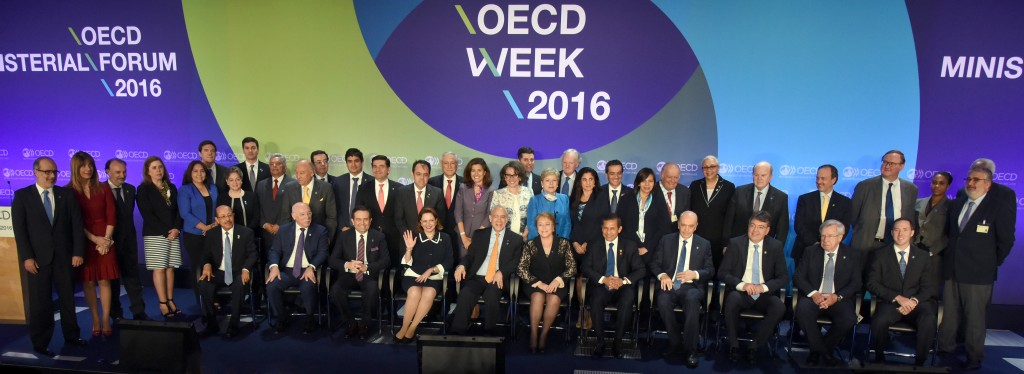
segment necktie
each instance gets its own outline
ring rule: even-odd
[[[762,202],[761,198],[762,192],[758,191],[754,202],[753,209],[754,212],[760,211],[761,209]]]
[[[959,226],[960,232],[963,232],[967,225],[967,223],[969,219],[973,209],[972,209],[975,203],[973,202],[969,202],[965,213],[964,213],[963,217],[960,222]]]
[[[114,191],[117,202],[119,206],[123,206],[124,205],[124,201],[122,193],[122,187],[117,187],[113,189],[115,190]]]
[[[667,196],[667,208],[670,216],[674,215],[673,208],[672,195],[673,191],[668,191]]]
[[[606,266],[605,276],[607,277],[614,276],[615,265],[614,247],[614,243],[608,243],[607,257]]]
[[[383,212],[385,208],[385,203],[386,203],[383,190],[384,188],[384,184],[382,183],[380,184],[379,185],[379,190],[377,196],[380,211]]]
[[[355,205],[355,199],[357,195],[359,183],[359,178],[352,178],[352,185],[350,189],[349,210],[350,212],[354,209]]]
[[[303,192],[302,199],[303,203],[308,204],[309,204],[310,201],[309,188],[308,186],[303,186]]]
[[[256,176],[255,165],[250,165],[249,176],[249,178],[250,186],[253,191],[255,190],[256,182]]]
[[[278,192],[279,187],[278,186],[278,180],[276,179],[274,179],[274,183],[272,192],[272,196],[275,201],[276,201],[276,197]]]
[[[452,180],[448,180],[446,191],[445,193],[446,205],[448,209],[451,209],[452,200],[453,196],[453,191]]]
[[[759,245],[754,244],[754,252],[752,260],[753,261],[752,266],[751,284],[757,285],[761,285],[760,278],[761,278]],[[758,299],[759,293],[752,296],[754,300]]]
[[[569,193],[571,188],[569,184],[570,178],[569,176],[565,176],[565,180],[561,188],[560,192],[563,193],[567,194]]]
[[[673,285],[673,289],[675,290],[680,288],[682,283],[677,277],[676,279],[676,274],[686,271],[685,262],[688,256],[687,245],[687,241],[683,239],[683,247],[680,253],[675,274],[671,274],[674,280]]]
[[[886,243],[892,243],[892,236],[891,231],[894,220],[894,214],[893,197],[892,193],[893,183],[890,182],[887,189],[885,207],[885,219],[886,219],[884,231],[884,238]]]
[[[45,212],[51,225],[54,223],[54,217],[53,206],[50,199],[50,194],[49,190],[44,190],[43,193],[42,201]]]
[[[417,209],[417,213],[418,213],[422,210],[423,206],[422,191],[417,191],[416,205]]]
[[[208,170],[209,180],[212,181],[216,181],[215,168],[209,168]]]
[[[611,205],[610,209],[611,213],[616,213],[617,206],[618,202],[618,190],[613,190],[612,193]]]
[[[356,260],[365,263],[365,244],[364,235],[361,233],[357,245],[357,249]],[[362,281],[363,277],[364,277],[364,273],[360,272],[355,275],[356,281]]]
[[[821,213],[821,218],[822,222],[824,222],[826,218],[826,214],[828,209],[829,198],[829,194],[825,194],[822,196]]]
[[[906,251],[899,251],[898,253],[900,256],[899,264],[901,276],[902,278],[905,274],[905,272],[907,264],[905,257],[905,255]]]
[[[500,243],[501,237],[500,233],[496,233],[494,245],[491,251],[490,259],[488,265],[485,277],[486,282],[489,283],[493,282],[494,276],[496,275],[497,267],[497,261],[499,256],[500,250]]]
[[[821,293],[828,294],[834,293],[833,289],[834,285],[834,269],[835,271],[834,257],[835,253],[828,253],[828,259],[825,266],[824,279]]]
[[[225,235],[223,249],[223,262],[225,270],[224,271],[224,278],[225,285],[230,286],[233,281],[232,258],[231,244],[230,237],[230,232],[225,232]]]
[[[302,268],[302,257],[304,254],[305,228],[300,228],[300,232],[297,239],[297,243],[294,257],[292,267],[292,274],[295,278],[299,278],[301,276]]]

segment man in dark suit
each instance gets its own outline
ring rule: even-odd
[[[659,185],[662,198],[666,205],[666,217],[670,217],[668,226],[674,232],[678,231],[677,218],[684,212],[689,210],[690,204],[690,192],[688,187],[678,183],[680,178],[681,172],[678,164],[670,162],[664,164],[660,173],[660,181]]]
[[[84,229],[80,208],[75,195],[70,189],[54,186],[58,170],[54,161],[46,156],[34,160],[33,167],[36,183],[15,192],[11,208],[14,234],[19,258],[27,274],[28,321],[29,335],[35,352],[51,357],[55,354],[47,348],[53,334],[54,324],[52,291],[56,288],[65,346],[83,346],[87,343],[81,338],[74,306],[74,270],[84,262]]]
[[[265,264],[267,260],[267,255],[280,226],[284,198],[283,187],[296,181],[286,174],[287,170],[286,161],[281,154],[273,154],[268,158],[269,164],[270,176],[266,179],[257,182],[256,193],[260,208],[261,241],[260,256],[261,263]],[[261,272],[256,272],[254,292],[254,297],[257,301],[262,299],[263,283]]]
[[[349,148],[344,155],[349,173],[337,176],[333,185],[333,189],[337,206],[336,210],[340,231],[346,231],[352,228],[352,218],[351,213],[356,204],[358,193],[363,187],[372,188],[373,178],[368,174],[363,171],[363,154],[358,148]]]
[[[591,252],[583,258],[582,273],[588,279],[589,307],[594,314],[593,327],[599,341],[593,353],[593,357],[603,357],[606,348],[603,312],[606,305],[614,301],[617,305],[616,326],[612,349],[613,357],[622,358],[621,340],[631,320],[636,296],[636,283],[641,281],[646,273],[646,268],[639,255],[636,243],[620,237],[622,226],[620,218],[613,214],[602,217],[602,238],[590,243]]]
[[[412,171],[414,183],[399,188],[396,195],[395,225],[400,233],[410,230],[415,231],[418,226],[418,212],[425,207],[433,208],[438,214],[437,222],[446,222],[446,212],[443,193],[440,188],[427,184],[431,169],[430,164],[423,160],[416,160],[413,164]]]
[[[256,193],[257,182],[270,178],[271,175],[269,165],[259,160],[259,141],[252,137],[245,137],[242,141],[242,149],[246,160],[234,166],[242,170],[242,186],[243,190]]]
[[[725,238],[733,238],[742,235],[746,232],[750,216],[755,212],[760,211],[768,212],[771,218],[769,235],[782,243],[786,242],[789,230],[789,216],[788,195],[770,184],[773,174],[772,165],[764,160],[754,165],[753,172],[753,183],[737,187],[726,212],[723,236]]]
[[[251,280],[251,270],[256,266],[257,255],[254,232],[246,227],[234,225],[234,214],[230,206],[222,205],[216,208],[216,219],[219,226],[207,232],[205,236],[203,257],[201,261],[203,268],[198,285],[203,302],[201,306],[207,324],[206,335],[219,332],[216,319],[215,294],[220,287],[229,287],[231,291],[231,315],[225,336],[231,338],[237,334],[244,289]]]
[[[108,178],[107,183],[114,195],[116,211],[116,223],[112,237],[117,245],[117,258],[120,275],[119,279],[111,280],[111,290],[119,290],[123,284],[130,301],[130,309],[134,320],[147,320],[143,295],[143,287],[139,277],[137,233],[134,220],[136,187],[125,182],[126,176],[126,164],[122,159],[115,158],[107,161],[105,167]],[[124,318],[119,296],[111,298],[111,317],[117,319]]]
[[[541,193],[541,183],[539,175],[533,172],[535,164],[535,153],[532,147],[526,146],[518,148],[517,155],[517,159],[524,167],[526,174],[526,178],[522,182],[524,186],[526,186],[532,190],[534,195],[537,195]],[[498,188],[503,188],[507,186],[504,178],[499,178],[500,180]]]
[[[699,330],[699,317],[702,302],[705,298],[707,290],[705,284],[709,280],[713,279],[715,270],[713,265],[710,242],[694,234],[698,223],[698,216],[693,211],[684,211],[677,219],[678,233],[670,233],[661,239],[651,268],[657,273],[656,277],[660,282],[660,289],[657,296],[657,307],[666,326],[670,342],[670,348],[662,354],[666,357],[681,353],[687,357],[686,365],[691,368],[696,368],[699,362],[696,353]],[[676,306],[682,306],[684,314],[683,335],[680,334],[680,327],[673,312]]]
[[[799,196],[794,217],[794,229],[796,236],[791,252],[791,257],[797,262],[801,260],[804,249],[818,243],[820,238],[819,230],[822,223],[830,219],[837,220],[844,225],[843,233],[847,232],[849,225],[849,216],[851,208],[851,200],[847,197],[834,191],[834,186],[838,179],[838,172],[835,166],[827,164],[820,166],[817,170],[816,182],[817,190]]]
[[[563,152],[561,159],[562,170],[559,173],[559,184],[556,192],[568,195],[570,194],[576,178],[577,176],[576,172],[581,160],[580,159],[580,155],[578,151],[570,148]]]
[[[494,206],[489,215],[490,227],[474,231],[472,243],[456,268],[454,274],[455,281],[461,283],[461,289],[459,293],[452,323],[452,331],[457,334],[465,334],[469,328],[471,312],[482,294],[484,301],[484,329],[487,334],[492,334],[500,317],[500,297],[511,287],[510,278],[516,272],[522,252],[523,242],[522,236],[514,233],[507,227],[508,216],[504,206]]]
[[[352,226],[355,230],[349,230],[339,233],[328,261],[331,268],[337,272],[337,278],[332,286],[330,295],[340,314],[341,326],[346,326],[346,337],[358,337],[361,341],[368,338],[367,324],[373,317],[380,299],[378,280],[384,270],[390,267],[390,258],[388,244],[383,233],[370,228],[371,223],[370,210],[362,206],[356,206],[353,211]],[[348,297],[352,290],[357,288],[361,291],[361,304],[362,320],[358,324],[350,320],[351,313],[348,301]]]
[[[328,258],[328,233],[325,227],[312,223],[312,212],[306,204],[299,202],[292,205],[291,214],[294,221],[281,226],[281,230],[275,238],[270,250],[268,262],[269,266],[266,291],[273,314],[270,320],[276,334],[285,330],[285,319],[283,297],[283,290],[293,286],[298,286],[307,316],[303,334],[310,334],[314,331],[316,320],[314,316],[318,295],[316,271]]]
[[[945,279],[943,304],[945,313],[940,333],[939,351],[949,353],[955,349],[956,337],[961,318],[965,321],[964,338],[968,361],[964,369],[979,370],[984,357],[985,328],[987,307],[991,301],[992,289],[999,267],[1003,264],[1015,241],[1016,209],[1015,199],[1006,196],[1007,192],[993,188],[992,171],[984,166],[973,165],[969,170],[964,195],[956,199],[950,207],[947,220],[948,244],[943,256],[944,266],[943,275]]]
[[[765,316],[751,346],[746,352],[747,360],[755,362],[757,350],[767,344],[767,340],[783,317],[786,308],[781,300],[773,294],[788,285],[789,279],[782,242],[768,236],[770,229],[771,215],[764,211],[757,211],[750,217],[747,234],[733,238],[729,242],[717,278],[723,282],[729,291],[725,297],[723,311],[730,346],[729,359],[734,362],[739,361],[740,357],[737,329],[741,311],[745,309],[753,309],[763,312]]]
[[[212,180],[220,193],[225,193],[227,189],[226,179],[228,171],[228,167],[216,164],[217,150],[216,144],[210,140],[203,140],[199,145],[198,149],[201,161],[204,166],[207,170],[209,180]]]
[[[801,329],[805,332],[811,352],[807,361],[807,365],[835,366],[841,362],[831,354],[845,336],[850,332],[856,322],[856,296],[862,287],[860,252],[841,243],[846,227],[842,222],[830,218],[820,225],[820,242],[806,248],[798,262],[793,280],[798,299],[797,305],[794,311],[796,321]],[[827,334],[823,338],[817,319],[823,315],[831,319],[832,323]]]
[[[605,168],[606,177],[609,183],[603,185],[588,205],[589,210],[589,204],[593,204],[593,210],[594,217],[602,217],[612,214],[620,215],[624,212],[619,212],[619,207],[624,207],[629,199],[635,199],[634,191],[629,187],[622,184],[623,166],[620,160],[613,160],[607,162]],[[635,220],[635,217],[626,217],[626,219]]]
[[[374,180],[371,185],[360,188],[357,198],[357,204],[367,207],[371,214],[371,227],[384,234],[389,247],[389,253],[391,257],[391,265],[397,267],[401,262],[400,257],[405,251],[402,233],[398,231],[395,218],[397,191],[402,185],[389,179],[390,165],[389,157],[382,155],[376,155],[371,160],[371,164]]]
[[[871,320],[872,336],[875,340],[873,345],[876,362],[884,362],[884,350],[889,340],[888,327],[902,320],[911,320],[916,322],[917,338],[915,366],[922,366],[930,350],[936,330],[937,306],[936,298],[938,290],[932,270],[932,262],[928,252],[910,244],[915,232],[910,218],[904,217],[895,221],[891,235],[894,240],[893,246],[885,247],[880,250],[872,263],[866,287],[877,300],[875,312]]]
[[[335,198],[332,187],[329,183],[321,181],[315,178],[312,164],[306,160],[300,160],[295,164],[296,182],[284,186],[284,197],[281,217],[290,217],[289,207],[298,202],[308,205],[313,214],[313,222],[326,228],[328,233],[328,239],[332,240],[338,225]],[[287,220],[280,220],[279,224],[287,223]]]
[[[858,183],[854,189],[849,223],[853,225],[851,246],[857,249],[869,252],[874,249],[884,247],[892,244],[891,230],[894,219],[915,217],[914,205],[918,195],[918,188],[912,181],[900,178],[899,174],[905,165],[905,156],[900,150],[890,150],[883,157],[879,176],[866,179]],[[870,253],[862,257],[866,270],[870,261]]]
[[[314,175],[314,179],[315,179],[328,184],[333,187],[336,177],[330,175],[329,172],[330,163],[329,156],[324,150],[316,150],[310,153],[310,161],[313,167]]]
[[[442,191],[445,220],[443,222],[444,231],[454,240],[461,238],[455,217],[455,201],[456,195],[462,186],[463,180],[462,176],[457,175],[457,169],[459,164],[458,159],[455,153],[449,151],[444,153],[441,157],[440,161],[442,168],[442,175],[431,177],[428,181],[429,185],[436,187]],[[453,246],[453,249],[458,250],[458,246]],[[457,253],[454,258],[458,258]]]

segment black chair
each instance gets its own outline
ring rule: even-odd
[[[315,299],[317,300],[316,311],[314,314],[317,319],[317,325],[322,327],[323,323],[322,301],[323,299],[319,293],[320,288],[318,284],[318,294]],[[293,286],[284,290],[282,297],[286,300],[290,298],[295,299],[300,297],[301,292],[298,287]],[[326,263],[316,269],[316,278],[319,285],[323,280],[323,271],[326,267]],[[269,317],[273,312],[269,304],[269,298],[265,298],[265,306]],[[289,316],[301,316],[306,314],[300,313],[296,310],[292,310]],[[286,309],[289,304],[288,302],[284,302]]]
[[[889,333],[904,334],[909,334],[916,335],[917,327],[915,324],[900,320],[888,328]],[[883,351],[883,355],[910,358],[916,358],[916,353],[907,353],[892,351]],[[934,353],[937,352],[938,338],[938,333],[936,331],[935,338],[932,345],[932,349],[928,352],[931,354],[931,364],[934,365],[936,357]],[[937,331],[942,322],[944,310],[942,303],[938,303],[936,326]],[[868,357],[876,351],[871,347],[872,334],[871,329],[869,329],[865,354]],[[873,318],[876,309],[877,301],[877,297],[870,295],[870,314]]]
[[[576,276],[565,281],[568,288],[568,295],[560,304],[560,314],[564,315],[563,324],[552,326],[551,329],[564,331],[565,339],[566,343],[570,342],[572,337],[571,330],[573,326],[571,319],[572,301],[575,296],[576,288]],[[522,290],[521,282],[516,275],[516,280],[513,286],[513,299],[516,300],[514,306],[512,322],[512,338],[515,339],[518,334],[518,325],[520,322],[520,309],[525,307],[527,313],[525,326],[529,327],[529,310],[531,302],[529,298],[530,292]]]
[[[717,326],[716,343],[719,350],[723,348],[722,339],[722,331],[725,327],[724,305],[726,293],[728,289],[724,282],[718,282],[719,318],[719,322]],[[740,320],[750,320],[759,321],[765,319],[765,314],[757,310],[748,308],[740,311]],[[775,357],[780,339],[779,326],[771,326],[773,333],[771,337],[772,343],[771,356]],[[783,288],[774,292],[777,297],[785,304],[785,293]],[[738,340],[752,342],[752,338],[738,336]],[[725,348],[729,344],[724,344]],[[765,293],[764,296],[769,296]]]
[[[648,278],[644,278],[640,284],[636,284],[636,299],[632,306],[633,310],[632,323],[632,340],[632,348],[636,349],[638,345],[639,323],[639,306],[644,295],[643,289]],[[585,311],[590,309],[587,298],[588,279],[581,276],[583,285],[580,291],[582,299],[582,303],[578,317],[582,327]],[[618,307],[614,303],[610,303],[603,308],[600,314],[590,311],[592,318],[603,318],[603,312],[607,312],[618,313]],[[578,336],[578,344],[582,345],[587,337],[587,331],[592,329],[579,328],[580,332]]]
[[[649,282],[648,293],[649,300],[651,300],[651,305],[647,328],[649,333],[647,343],[649,345],[653,343],[654,334],[667,334],[667,330],[656,330],[653,323],[655,316],[660,320],[661,319],[655,298],[655,294],[660,286],[660,281],[652,278]],[[712,280],[708,280],[706,287],[705,303],[701,307],[701,324],[700,331],[699,348],[703,348],[707,346],[707,336],[709,321],[709,313],[712,297],[714,293],[716,283]],[[672,310],[676,314],[683,313],[684,309],[678,305]]]
[[[509,337],[511,338],[514,333],[512,332],[513,328],[514,310],[515,306],[511,302],[515,294],[514,290],[520,282],[517,274],[510,277],[509,284],[505,284],[502,295],[499,300],[500,305],[505,308],[504,319],[495,325],[509,329]],[[457,296],[461,291],[462,282],[456,282],[455,292]],[[471,320],[471,325],[481,326],[482,322],[478,319],[475,321]],[[476,305],[482,305],[484,301],[482,294],[478,299]],[[445,313],[453,316],[454,309],[449,313]],[[467,273],[467,278],[470,276]],[[451,317],[449,315],[446,319]]]
[[[402,288],[399,280],[403,275],[405,271],[405,267],[391,269],[388,276],[390,296],[390,329],[394,327],[397,314],[396,302],[400,301],[404,302],[407,296]],[[435,304],[440,302],[441,306],[439,313],[441,317],[439,321],[431,321],[424,319],[421,324],[439,325],[443,334],[447,334],[447,326],[445,318],[448,312],[448,305],[446,297],[448,290],[449,273],[445,272],[442,281],[442,291],[435,296]]]
[[[791,316],[790,321],[787,351],[792,353],[794,344],[794,339],[798,336],[797,332],[798,326],[795,319],[796,306],[801,293],[800,290],[794,288],[790,305]],[[847,361],[852,360],[853,356],[853,352],[855,345],[857,328],[863,320],[861,312],[864,296],[862,292],[855,295],[855,314],[856,318],[855,323],[851,330],[850,345],[850,349],[846,358]],[[819,326],[831,326],[833,322],[829,316],[819,316],[816,321]],[[805,347],[806,344],[799,344]]]
[[[327,296],[326,299],[326,311],[327,327],[333,326],[332,319],[333,318],[332,311],[333,304],[331,294],[331,288],[333,284],[333,276],[335,272],[344,270],[332,269],[328,267],[325,276],[325,283]],[[377,308],[378,334],[383,334],[384,316],[383,318],[384,279],[385,270],[381,269],[377,277],[378,289],[380,293],[377,302]],[[363,292],[358,288],[354,288],[348,295],[348,299],[359,299],[362,303],[363,299]],[[364,322],[368,321],[362,321],[362,316],[357,316],[353,315],[353,319]]]

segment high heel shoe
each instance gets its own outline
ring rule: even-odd
[[[177,308],[176,303],[175,304],[173,298],[168,298],[167,301],[168,308],[171,309],[173,303],[173,309],[168,312],[172,314],[173,315],[177,315],[181,314],[181,310]]]
[[[105,337],[110,337],[113,335],[113,331],[112,327],[110,328],[109,328],[101,330],[102,335]]]
[[[168,301],[159,301],[157,302],[169,311],[167,312],[162,314],[165,319],[168,318],[173,317],[175,314],[171,309],[168,303]]]
[[[92,336],[95,337],[99,337],[101,334],[101,330],[97,329],[93,329],[92,332]]]

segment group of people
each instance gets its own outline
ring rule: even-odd
[[[441,174],[431,177],[431,163],[417,159],[412,165],[412,184],[404,185],[390,179],[391,160],[382,154],[371,158],[371,175],[363,171],[363,153],[354,147],[345,151],[346,174],[330,176],[328,153],[319,150],[294,164],[294,176],[288,175],[285,157],[277,153],[260,162],[258,140],[248,137],[241,141],[246,160],[230,168],[215,164],[216,144],[204,140],[199,146],[200,160],[189,162],[179,187],[170,182],[163,160],[154,155],[145,160],[139,189],[125,182],[125,162],[116,158],[106,162],[107,182],[98,182],[94,159],[82,151],[71,157],[72,179],[67,188],[54,186],[57,168],[52,158],[35,160],[36,184],[16,191],[12,210],[19,254],[29,275],[30,333],[35,350],[46,355],[54,323],[48,303],[52,286],[58,290],[64,335],[68,344],[83,344],[73,313],[73,274],[80,276],[93,317],[93,336],[112,334],[110,319],[122,313],[111,290],[125,284],[134,318],[147,320],[137,270],[134,206],[140,209],[146,269],[151,270],[161,313],[167,319],[181,313],[174,301],[174,270],[182,265],[182,246],[197,284],[194,291],[210,332],[217,332],[215,291],[230,287],[232,312],[225,336],[237,335],[241,302],[248,286],[257,300],[267,297],[274,332],[286,331],[283,291],[296,286],[307,315],[303,332],[314,332],[322,272],[334,271],[330,293],[348,337],[366,338],[380,298],[379,279],[396,268],[406,300],[401,328],[393,335],[396,343],[411,341],[448,280],[460,285],[450,331],[465,334],[479,312],[485,332],[492,332],[501,318],[500,299],[517,280],[530,303],[530,351],[541,352],[570,287],[586,288],[586,306],[597,315],[579,322],[599,337],[594,355],[603,356],[607,346],[602,311],[610,302],[618,305],[611,351],[618,357],[639,287],[649,278],[657,284],[656,305],[669,333],[668,355],[681,355],[695,368],[700,312],[710,281],[716,280],[728,288],[721,311],[728,335],[730,360],[754,360],[787,310],[780,295],[792,281],[797,304],[793,313],[812,350],[808,364],[835,365],[832,353],[856,322],[854,300],[866,290],[879,304],[871,321],[878,361],[887,342],[886,328],[897,321],[910,320],[918,325],[918,364],[922,363],[934,336],[937,305],[943,302],[946,314],[940,331],[939,352],[950,353],[955,348],[959,324],[964,322],[968,369],[981,367],[985,316],[997,270],[1013,245],[1016,197],[1012,189],[993,182],[994,162],[981,158],[970,166],[965,187],[952,202],[946,197],[953,178],[947,171],[934,175],[931,196],[917,200],[917,186],[899,176],[906,159],[897,149],[883,155],[880,175],[857,183],[852,199],[833,191],[839,173],[832,164],[818,167],[815,191],[799,196],[793,221],[795,273],[789,275],[784,247],[790,230],[788,195],[771,185],[772,165],[763,161],[753,166],[752,183],[738,187],[718,174],[718,158],[709,155],[702,160],[703,177],[683,187],[678,164],[666,163],[657,176],[652,168],[640,168],[631,187],[623,184],[623,164],[617,160],[606,162],[604,186],[596,169],[580,166],[580,154],[570,148],[561,155],[562,168],[534,172],[534,151],[526,146],[498,170],[497,185],[484,158],[469,159],[459,176],[457,155],[448,151],[440,157]],[[765,317],[751,344],[742,350],[737,337],[741,310],[760,310]],[[354,319],[347,298],[354,289],[362,293],[361,319]],[[834,324],[823,337],[816,323],[819,316],[830,316]],[[676,319],[676,307],[684,309],[682,325]]]

